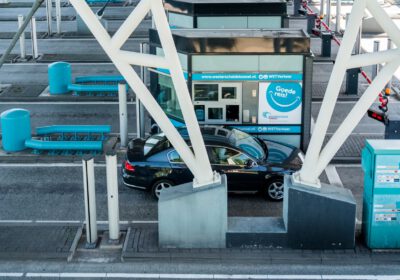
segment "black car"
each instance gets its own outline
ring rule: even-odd
[[[229,192],[259,192],[266,198],[276,201],[283,200],[283,175],[295,172],[301,168],[303,155],[299,149],[272,141],[262,140],[236,129],[219,126],[203,126],[201,130],[213,170],[227,175]],[[164,134],[160,133],[145,139],[135,139],[129,142],[126,158],[122,165],[122,171],[123,183],[129,187],[151,191],[155,198],[159,197],[161,191],[172,186],[189,182],[193,180],[192,174]],[[186,129],[180,129],[180,133],[190,146],[189,139]]]

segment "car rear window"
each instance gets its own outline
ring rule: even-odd
[[[144,156],[147,156],[156,153],[165,149],[169,147],[170,145],[169,141],[166,138],[164,133],[160,133],[149,137],[145,142],[144,147]]]

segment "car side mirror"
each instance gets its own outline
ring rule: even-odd
[[[253,160],[249,159],[246,161],[245,168],[248,169],[249,169],[253,167],[254,165],[254,164]]]

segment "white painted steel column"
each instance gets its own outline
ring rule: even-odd
[[[127,85],[124,83],[119,83],[118,86],[119,111],[120,119],[120,133],[121,147],[127,147],[128,139],[128,123],[127,102]]]
[[[23,31],[19,39],[20,47],[20,55],[22,59],[25,59],[26,57],[26,53],[25,36],[25,31]],[[21,28],[23,24],[24,20],[24,19],[23,15],[19,15],[18,18],[18,28]]]
[[[325,10],[325,0],[320,0],[320,16],[324,16]]]
[[[141,138],[145,138],[145,109],[142,103],[139,99],[137,102],[137,116],[139,116],[139,127],[138,134]],[[145,86],[146,85],[147,87],[147,79],[146,72],[147,68],[143,66],[140,67],[141,78]],[[146,42],[142,42],[140,45],[140,53],[145,54],[147,53],[146,46],[149,44]]]
[[[321,153],[320,157],[316,165],[315,176],[319,177],[336,153],[360,121],[365,114],[366,111],[372,106],[378,95],[395,71],[399,68],[400,62],[400,56],[395,60],[388,63],[378,74],[376,78],[373,82],[367,89],[334,134]]]
[[[340,30],[341,20],[341,0],[337,0],[336,3],[336,30],[335,28],[336,33],[340,33],[341,29]]]
[[[109,238],[112,240],[119,240],[120,236],[119,215],[119,206],[118,183],[117,160],[117,156],[114,154],[106,154],[106,164],[107,186],[108,211],[109,231]]]
[[[38,47],[37,34],[36,21],[35,17],[32,17],[31,22],[31,36],[32,54],[33,58],[36,59],[39,57]]]
[[[330,27],[331,15],[331,0],[326,0],[327,2],[326,1],[327,8],[326,6],[327,11],[326,13],[325,22],[328,27]]]
[[[372,67],[372,74],[371,76],[372,80],[373,78],[374,80],[377,75],[379,70],[379,64],[374,64]],[[376,39],[373,43],[373,52],[378,52],[380,48],[380,42],[377,40]]]
[[[51,36],[52,32],[52,0],[46,0],[46,13],[47,23],[48,35]]]
[[[343,79],[346,72],[348,62],[350,58],[358,30],[359,24],[361,22],[366,4],[363,0],[355,0],[353,6],[353,11],[348,22],[348,26],[344,35],[341,47],[339,49],[337,57],[341,59],[336,60],[326,91],[315,126],[305,158],[304,164],[300,172],[300,180],[305,183],[315,186],[319,186],[318,176],[315,176],[315,164],[318,160],[324,140],[332,115]]]
[[[55,0],[56,10],[56,18],[57,34],[60,35],[61,33],[61,25],[62,21],[61,6],[61,0]]]
[[[152,16],[156,19],[155,23],[159,36],[161,42],[163,46],[164,52],[169,54],[166,58],[169,64],[171,76],[174,83],[177,94],[185,95],[185,97],[181,96],[179,99],[180,106],[183,116],[197,161],[198,169],[201,170],[201,177],[195,177],[194,187],[198,187],[198,183],[210,182],[210,183],[214,181],[213,174],[204,142],[194,110],[190,95],[183,73],[182,68],[175,45],[172,39],[171,32],[169,26],[161,0],[151,1],[152,9]]]
[[[391,94],[392,82],[392,77],[386,85],[385,88],[385,94],[389,95]],[[392,41],[389,37],[387,43],[387,50],[391,50],[393,47]]]
[[[79,0],[70,0],[70,1],[90,30],[108,55],[116,67],[148,111],[155,120],[195,177],[193,186],[198,187],[203,186],[220,181],[220,176],[212,171],[205,146],[197,120],[179,59],[161,0],[142,0],[132,12],[127,19],[121,26],[111,39],[108,34],[86,2]],[[160,67],[167,65],[170,71],[185,122],[187,126],[193,147],[194,154],[147,88],[133,69],[131,65],[143,65],[147,67]],[[165,57],[159,57],[152,55],[141,55],[131,51],[130,61],[125,60],[124,52],[119,49],[122,46],[146,15],[145,14],[151,9],[165,54]],[[142,60],[146,57],[146,61]]]
[[[83,178],[84,194],[85,206],[86,228],[87,244],[87,248],[95,248],[96,246],[98,237],[97,232],[97,223],[96,204],[95,183],[94,166],[94,162],[93,157],[89,159],[82,159],[83,169]]]

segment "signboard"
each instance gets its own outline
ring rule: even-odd
[[[302,74],[298,73],[192,73],[192,81],[273,81],[271,80],[280,81],[286,81],[301,80],[303,79]]]
[[[258,124],[301,124],[302,118],[302,82],[263,82],[259,84],[259,97],[258,120]]]

